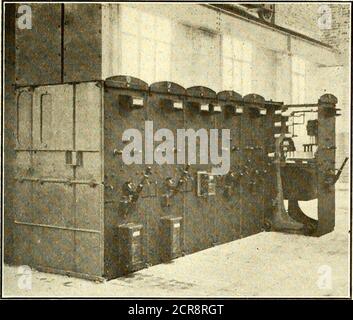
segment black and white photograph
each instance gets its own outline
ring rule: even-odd
[[[344,1],[243,2],[167,1],[114,2],[2,1],[2,119],[1,142],[2,166],[1,271],[1,299],[130,299],[131,307],[123,311],[127,316],[149,314],[158,317],[174,312],[186,315],[222,315],[222,301],[209,305],[188,304],[168,310],[141,307],[136,299],[337,299],[351,300],[351,3]]]

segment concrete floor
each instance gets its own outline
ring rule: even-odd
[[[3,295],[8,297],[37,296],[43,297],[64,296],[76,297],[85,296],[119,297],[132,296],[146,297],[150,296],[167,297],[204,297],[208,296],[219,297],[261,296],[292,297],[308,296],[313,297],[327,296],[334,297],[348,297],[349,290],[349,192],[342,190],[338,186],[336,206],[336,228],[334,232],[319,238],[315,238],[297,235],[289,235],[277,233],[263,233],[216,247],[174,260],[172,263],[158,265],[137,272],[131,276],[104,282],[98,283],[57,275],[42,273],[33,270],[31,290],[21,289],[18,284],[21,277],[17,267],[4,266]],[[314,203],[307,202],[303,209],[310,210]]]

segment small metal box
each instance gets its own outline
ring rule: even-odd
[[[172,217],[168,216],[161,218],[161,257],[162,261],[169,261],[178,257],[181,256],[181,223],[182,217]]]
[[[144,267],[143,250],[143,226],[139,224],[129,223],[127,224],[119,225],[119,256],[121,271],[125,274],[139,270]]]

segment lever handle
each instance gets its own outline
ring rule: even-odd
[[[349,158],[347,157],[346,157],[343,162],[336,175],[335,176],[333,183],[334,184],[338,181],[341,174]]]

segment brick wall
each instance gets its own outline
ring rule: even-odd
[[[275,24],[292,30],[306,35],[315,39],[320,40],[321,34],[320,30],[317,23],[319,16],[318,9],[319,11],[319,3],[279,3],[275,5]]]
[[[350,21],[350,4],[344,3],[336,4],[322,3],[277,3],[276,8],[275,23],[280,26],[296,31],[328,44],[337,49],[341,52],[345,59],[349,53]],[[323,14],[319,9],[324,10],[327,6],[331,11],[332,17],[331,24],[331,28],[327,29],[320,28],[319,21]]]
[[[326,30],[322,30],[321,35],[321,41],[325,42],[335,48],[340,51],[341,57],[341,61],[343,64],[348,63],[349,50],[350,28],[350,4],[329,4],[332,14],[332,24],[330,29]]]

